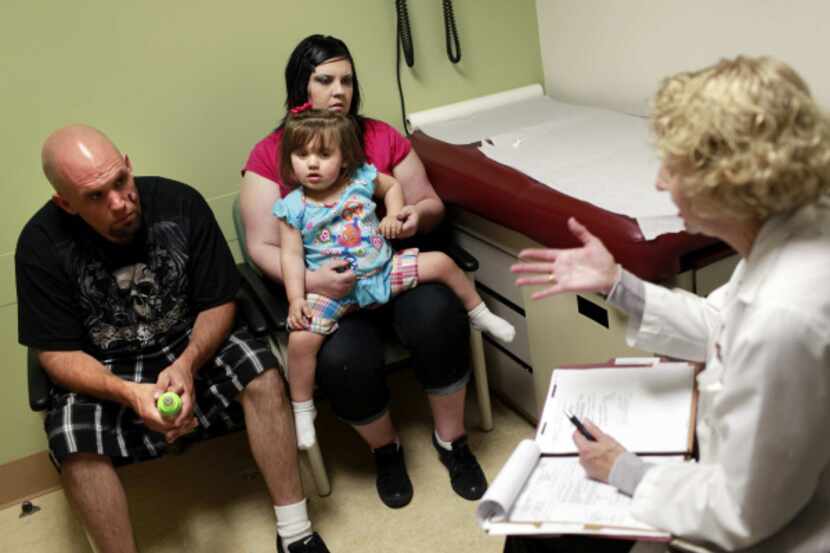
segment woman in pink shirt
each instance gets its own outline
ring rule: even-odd
[[[354,427],[372,449],[377,468],[377,490],[382,501],[391,508],[404,507],[414,495],[397,433],[388,410],[390,399],[384,372],[384,329],[393,329],[412,352],[416,376],[427,393],[435,423],[433,444],[442,463],[448,468],[453,489],[468,500],[480,499],[487,487],[485,476],[467,444],[464,426],[464,397],[470,374],[468,354],[469,332],[467,314],[454,294],[442,284],[425,284],[399,296],[381,309],[358,312],[341,320],[339,329],[325,342],[318,356],[317,384],[331,401],[337,416]],[[379,171],[393,176],[402,184],[406,205],[398,218],[403,222],[403,239],[433,231],[444,216],[444,206],[427,178],[423,165],[406,138],[388,124],[359,115],[360,93],[354,62],[345,43],[331,36],[312,35],[300,42],[291,55],[284,71],[287,91],[286,109],[310,102],[315,109],[329,109],[350,114],[359,132],[368,161]],[[283,133],[281,125],[254,146],[244,167],[240,201],[249,254],[261,271],[275,281],[282,282],[278,220],[271,214],[274,203],[291,190],[280,180],[278,155]],[[345,259],[306,274],[306,290],[334,298],[345,296],[356,280]]]

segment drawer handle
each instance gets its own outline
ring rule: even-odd
[[[577,296],[577,307],[580,314],[590,319],[606,328],[609,328],[609,324],[608,311],[602,307],[580,296]]]

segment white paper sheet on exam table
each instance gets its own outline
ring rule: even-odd
[[[610,211],[636,218],[645,239],[652,239],[662,233],[683,231],[683,225],[668,194],[658,192],[654,187],[659,161],[651,143],[647,120],[641,117],[559,102],[542,94],[541,87],[536,85],[410,115],[410,121],[428,135],[450,143],[461,144],[482,141],[480,151],[489,158],[518,170],[560,192]]]
[[[563,116],[561,107],[544,95],[542,87],[538,84],[528,86],[409,114],[407,120],[412,127],[444,142],[459,145],[476,143],[489,137],[533,125],[541,121]]]

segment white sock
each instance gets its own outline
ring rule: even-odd
[[[303,449],[308,449],[313,446],[316,441],[316,436],[314,424],[314,420],[316,416],[316,410],[312,399],[301,402],[292,402],[292,406],[294,414],[298,448]]]
[[[281,537],[283,544],[283,551],[277,553],[285,553],[289,545],[306,537],[312,534],[311,527],[311,523],[308,517],[306,499],[304,499],[299,502],[290,505],[280,506],[274,506],[277,520],[277,533]]]
[[[441,439],[436,429],[434,432],[434,435],[437,443],[444,449],[448,451],[452,451],[452,444],[451,442],[447,442]]]
[[[511,342],[515,336],[515,328],[507,321],[489,311],[486,305],[482,302],[470,311],[468,313],[472,324],[475,329],[487,332],[503,342]]]

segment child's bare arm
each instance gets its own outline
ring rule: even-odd
[[[393,177],[382,173],[378,173],[375,183],[375,197],[384,199],[387,215],[379,222],[379,229],[382,235],[388,239],[392,239],[397,238],[400,234],[403,226],[402,222],[398,220],[398,216],[401,212],[404,206],[404,198],[402,188],[399,182]]]
[[[281,260],[284,284],[289,302],[295,299],[305,298],[305,267],[303,241],[300,231],[280,219]]]
[[[404,205],[404,197],[402,188],[399,182],[394,177],[379,172],[375,181],[375,191],[374,196],[377,198],[383,198],[386,209],[387,215],[395,217],[400,212]]]
[[[280,219],[281,253],[281,266],[286,293],[289,304],[288,323],[290,328],[294,329],[305,328],[309,315],[305,300],[305,271],[304,250],[301,232]]]

